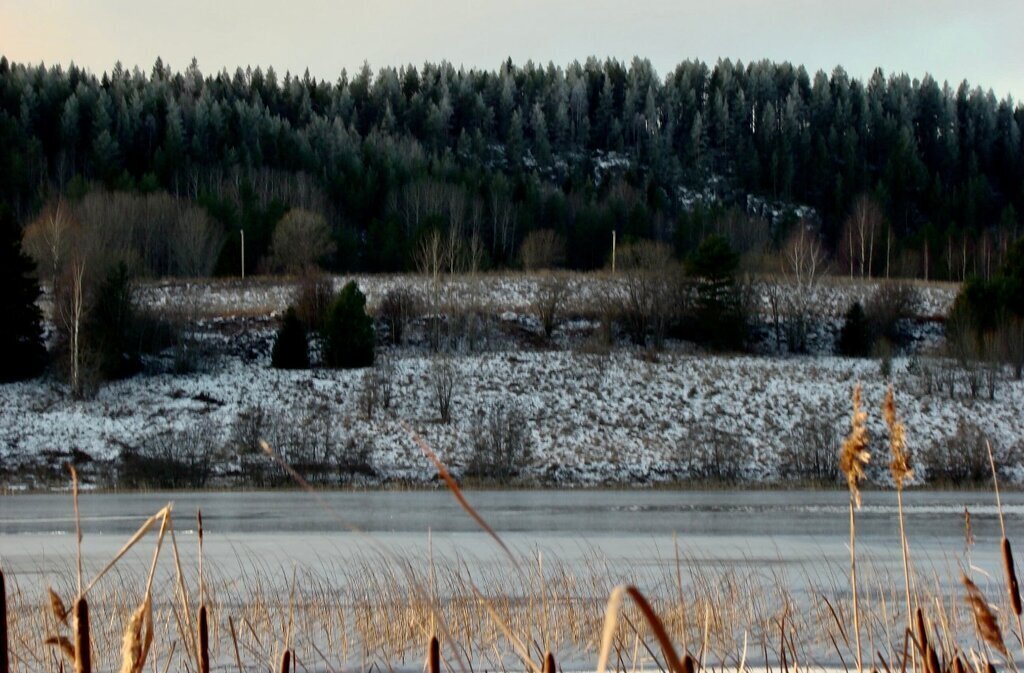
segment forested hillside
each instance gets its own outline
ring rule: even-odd
[[[839,67],[830,75],[783,63],[683,62],[671,72],[658,75],[647,61],[589,61],[562,66],[504,63],[495,71],[463,70],[446,63],[373,71],[368,66],[331,82],[256,68],[204,75],[195,63],[178,72],[158,60],[148,73],[119,66],[101,75],[70,67],[17,64],[0,57],[0,196],[24,227],[60,197],[79,202],[90,192],[132,192],[206,214],[216,231],[201,231],[191,245],[217,248],[209,265],[153,264],[150,273],[238,272],[238,232],[247,232],[247,263],[255,270],[268,253],[275,225],[290,208],[322,214],[333,236],[326,265],[333,270],[396,271],[412,267],[414,246],[431,229],[479,242],[486,265],[514,265],[522,238],[533,229],[553,229],[568,240],[566,266],[583,269],[605,265],[614,229],[622,240],[649,238],[671,242],[679,255],[686,255],[710,232],[725,234],[735,250],[776,247],[799,218],[815,226],[840,271],[961,280],[997,269],[1008,243],[1019,236],[1024,203],[1024,107],[965,82],[956,86],[877,71],[867,82],[850,77]]]

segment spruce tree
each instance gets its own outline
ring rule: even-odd
[[[374,359],[375,339],[372,320],[365,312],[366,299],[354,281],[350,281],[342,289],[329,310],[325,328],[325,359],[328,366],[340,368],[356,368],[372,366]]]
[[[289,307],[286,312],[282,326],[278,332],[272,351],[272,367],[279,369],[307,369],[310,364],[306,329],[293,307]]]
[[[850,357],[865,357],[869,355],[873,345],[870,328],[863,308],[860,302],[854,302],[845,314],[844,323],[840,332],[837,344],[837,349],[840,354]]]
[[[46,351],[43,345],[41,324],[42,316],[36,302],[41,293],[38,283],[34,275],[35,263],[21,250],[20,229],[5,205],[0,204],[0,298],[0,382],[4,383],[32,378],[41,374],[46,363]]]

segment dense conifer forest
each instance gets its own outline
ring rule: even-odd
[[[655,239],[671,243],[680,257],[691,253],[709,232],[724,234],[739,253],[754,244],[776,247],[798,220],[813,226],[841,272],[960,280],[998,270],[1008,244],[1018,237],[1024,204],[1024,107],[967,82],[950,84],[878,70],[864,82],[843,71],[810,73],[789,63],[686,62],[661,75],[645,59],[574,62],[567,66],[503,63],[494,71],[458,68],[448,63],[372,71],[368,65],[330,81],[255,67],[204,74],[196,63],[177,71],[158,59],[148,72],[119,65],[99,75],[77,67],[18,64],[1,58],[0,74],[0,197],[25,227],[59,199],[78,201],[98,192],[164,199],[179,211],[198,207],[217,229],[205,238],[216,250],[208,265],[171,264],[171,252],[145,252],[149,274],[237,273],[239,232],[246,231],[249,269],[267,260],[275,226],[289,209],[301,208],[325,218],[333,240],[324,263],[330,270],[403,271],[414,267],[413,251],[427,231],[438,230],[479,243],[485,266],[514,266],[521,241],[533,229],[553,229],[567,240],[565,266],[585,270],[606,264],[614,229],[620,240]],[[869,253],[864,253],[864,223],[871,219]]]

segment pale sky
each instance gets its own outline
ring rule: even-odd
[[[126,67],[141,66],[147,73],[158,54],[176,70],[185,68],[195,55],[204,74],[246,65],[273,65],[279,74],[309,70],[313,76],[335,80],[343,67],[353,72],[366,60],[374,67],[445,60],[468,67],[495,69],[509,55],[516,63],[553,61],[560,66],[591,55],[629,60],[636,54],[650,59],[662,77],[681,59],[698,58],[713,64],[720,56],[747,61],[764,58],[803,64],[812,72],[841,64],[852,76],[867,78],[875,66],[920,78],[926,72],[955,86],[963,79],[993,89],[999,97],[1024,98],[1024,3],[1020,0],[827,0],[443,0],[0,0],[0,53],[17,62],[77,64],[99,74],[121,61]]]

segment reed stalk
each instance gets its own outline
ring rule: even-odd
[[[891,456],[890,469],[897,492],[898,517],[905,588],[905,605],[907,629],[912,628],[912,612],[909,549],[906,532],[903,502],[903,493],[905,482],[913,477],[909,454],[906,447],[905,426],[897,418],[894,389],[889,385],[883,404],[883,416],[889,431]],[[917,656],[913,654],[914,669],[917,670]]]
[[[0,569],[0,673],[10,673],[10,665],[8,643],[8,626],[7,603],[6,585],[4,573]]]
[[[844,442],[840,456],[839,466],[847,480],[850,497],[849,505],[850,559],[850,577],[852,596],[852,605],[856,650],[856,663],[858,673],[863,673],[863,667],[856,559],[856,527],[855,510],[860,508],[861,504],[860,482],[866,477],[864,468],[871,458],[868,449],[867,414],[861,410],[862,387],[858,383],[854,389],[852,399],[853,410],[851,424],[851,433]]]
[[[1001,531],[1001,555],[1010,606],[1014,614],[1020,643],[1024,648],[1024,627],[1022,627],[1022,606],[1020,593],[1010,541],[1007,536],[1004,515],[1001,503],[1001,498],[996,470],[990,442],[986,441],[986,446],[991,469]]]

